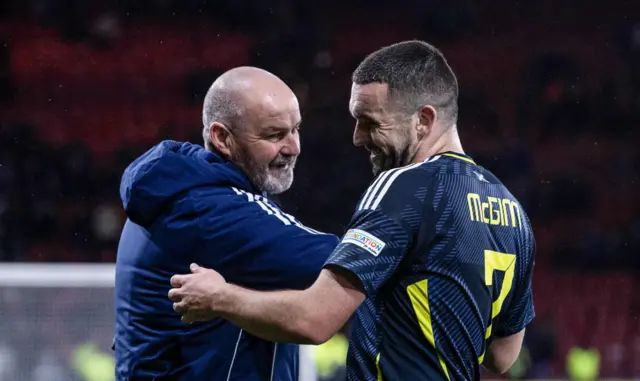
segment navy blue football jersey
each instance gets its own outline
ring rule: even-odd
[[[358,381],[479,380],[479,367],[492,338],[508,336],[522,331],[534,317],[531,286],[535,247],[534,239],[530,223],[520,203],[492,173],[476,164],[467,156],[455,153],[441,153],[423,162],[383,172],[374,181],[361,198],[345,235],[325,266],[337,266],[353,273],[360,279],[367,298],[356,312],[348,356],[348,380]]]

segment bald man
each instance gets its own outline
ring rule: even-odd
[[[120,189],[121,196],[128,219],[123,230],[117,254],[115,296],[116,319],[114,344],[117,380],[170,380],[191,381],[258,380],[298,381],[298,346],[289,344],[280,344],[259,339],[227,321],[218,319],[202,324],[184,325],[167,298],[172,274],[188,272],[190,263],[195,262],[215,269],[237,284],[264,290],[290,288],[303,289],[313,284],[329,254],[338,245],[338,238],[306,227],[269,200],[269,196],[286,191],[292,184],[296,158],[300,154],[299,129],[301,119],[297,99],[289,87],[276,76],[258,68],[242,67],[227,71],[215,81],[207,93],[203,106],[204,148],[193,144],[164,141],[135,160],[124,172]]]

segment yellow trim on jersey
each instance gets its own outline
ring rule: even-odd
[[[415,313],[421,328],[423,334],[429,343],[434,349],[444,372],[448,380],[450,379],[446,364],[437,349],[432,324],[430,308],[428,298],[428,280],[426,279],[408,286],[407,291],[409,296]]]
[[[487,328],[485,336],[485,343],[491,337],[492,329],[492,325],[490,322],[490,324]],[[479,364],[482,364],[484,360],[486,352],[486,348],[485,349],[481,355],[478,359]],[[485,346],[486,347],[486,343]]]
[[[488,327],[486,328],[485,341],[490,339],[492,332],[492,323],[494,318],[500,313],[503,304],[513,285],[515,267],[517,258],[514,254],[503,253],[490,250],[484,250],[485,266],[485,282],[486,286],[493,286],[493,271],[504,271],[504,277],[498,298],[492,304],[492,312]],[[486,349],[478,359],[479,363],[483,362],[485,355]]]
[[[468,162],[472,164],[477,165],[472,159],[466,157],[451,153],[445,153],[442,155],[455,158]]]
[[[376,358],[377,379],[377,381],[383,381],[382,375],[379,362],[380,362],[380,359],[381,353],[379,353]]]

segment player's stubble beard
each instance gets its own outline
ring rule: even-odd
[[[393,140],[386,150],[387,152],[383,149],[376,146],[377,153],[371,158],[373,175],[376,177],[384,171],[400,167],[405,166],[411,163],[415,155],[415,151],[414,147],[416,143],[409,132],[409,126],[398,126],[396,136],[395,134]]]
[[[294,177],[294,168],[298,157],[283,155],[279,153],[277,157],[268,164],[262,164],[258,163],[248,150],[243,145],[237,145],[236,153],[232,158],[233,162],[242,168],[252,184],[261,191],[271,195],[276,195],[284,192],[291,187]]]

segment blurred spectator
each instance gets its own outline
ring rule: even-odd
[[[16,360],[13,348],[9,345],[0,342],[0,378],[5,379],[15,379],[14,375],[17,367]]]
[[[573,346],[567,355],[567,371],[570,381],[597,381],[600,371],[600,356],[597,350],[592,348],[583,348],[579,346]]]
[[[10,64],[11,64],[10,49],[10,42],[6,40],[0,39],[0,103],[12,101],[16,95],[16,90],[13,79]]]
[[[106,203],[97,206],[92,215],[92,231],[98,242],[113,246],[118,240],[124,221],[122,217],[121,207],[117,204],[106,204]]]
[[[60,362],[57,355],[51,350],[40,351],[32,376],[34,381],[67,381],[75,379],[67,370],[67,366],[62,362]]]
[[[92,44],[99,49],[106,49],[111,47],[121,35],[121,26],[119,16],[114,12],[105,12],[98,16],[91,28],[90,33]]]
[[[348,340],[341,334],[337,334],[325,343],[314,348],[314,354],[318,377],[319,381],[335,381],[344,380],[346,377],[346,359],[348,347]]]
[[[531,365],[528,377],[532,379],[548,379],[551,375],[551,367],[556,355],[556,335],[553,322],[546,316],[539,315],[531,326],[527,328],[525,339],[525,344],[528,350],[531,360]]]

